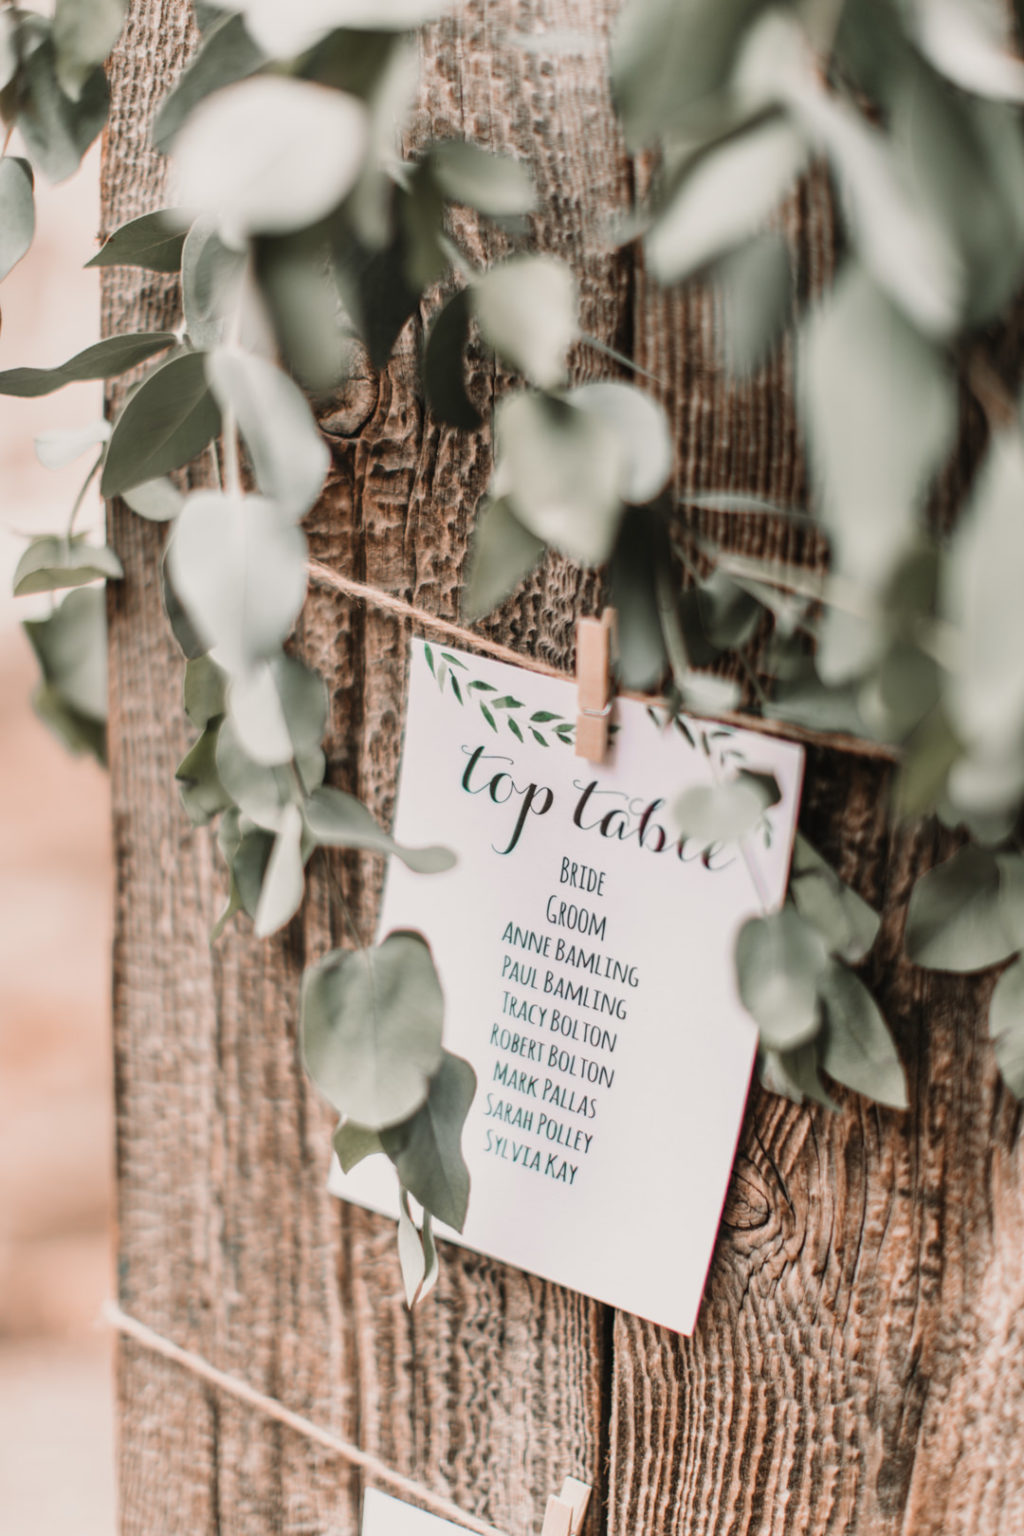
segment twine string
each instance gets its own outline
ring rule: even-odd
[[[315,585],[341,594],[413,623],[427,632],[445,636],[508,664],[565,682],[574,682],[573,675],[539,659],[519,652],[471,629],[441,618],[375,586],[356,581],[315,560],[311,560],[308,566],[310,577]],[[817,731],[786,721],[778,721],[734,710],[720,710],[713,715],[715,721],[765,735],[891,763],[899,761],[900,753],[891,745],[859,737],[850,733]],[[670,709],[670,701],[662,696],[648,695],[628,690],[618,690],[618,696],[632,700],[650,708]]]
[[[219,1369],[201,1355],[183,1348],[121,1309],[117,1303],[111,1300],[103,1306],[103,1317],[113,1330],[257,1412],[323,1448],[359,1469],[372,1480],[410,1497],[431,1512],[483,1536],[506,1536],[498,1529],[463,1509],[453,1501],[391,1467],[377,1456],[333,1433],[235,1376]]]

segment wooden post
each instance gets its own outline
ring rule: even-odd
[[[887,914],[872,974],[908,1065],[911,1111],[899,1116],[842,1093],[836,1116],[753,1092],[701,1323],[689,1342],[477,1256],[446,1248],[438,1293],[412,1318],[404,1309],[391,1224],[324,1194],[330,1120],[303,1074],[296,1045],[297,978],[333,942],[325,890],[314,881],[304,914],[270,944],[233,927],[213,949],[207,940],[224,888],[211,837],[188,826],[171,783],[187,738],[180,702],[181,667],[161,611],[157,578],[162,531],[113,507],[111,533],[127,574],[111,591],[111,755],[117,878],[114,1003],[118,1125],[119,1295],[126,1311],[517,1536],[538,1532],[548,1496],[572,1473],[593,1484],[589,1536],[825,1536],[1014,1536],[1024,1525],[1024,1172],[1017,1110],[998,1084],[982,1021],[988,983],[941,980],[910,969],[899,950],[909,880],[937,851],[930,834],[893,838],[884,820],[887,769],[817,752],[809,755],[805,828]],[[632,257],[605,254],[602,216],[627,207],[634,174],[614,127],[601,48],[545,59],[508,41],[509,27],[606,36],[614,0],[477,0],[427,32],[421,137],[461,133],[526,158],[539,184],[539,243],[570,258],[582,282],[584,332],[635,356],[659,380],[677,428],[681,486],[757,491],[791,502],[803,493],[784,358],[745,387],[728,388],[709,349],[710,297],[651,295]],[[125,1341],[119,1361],[121,1526],[125,1536],[354,1536],[360,1479],[333,1456]],[[315,557],[451,618],[475,503],[490,470],[485,444],[427,421],[417,395],[418,331],[408,327],[386,372],[362,371],[322,415],[334,455],[327,495],[308,523]],[[308,600],[298,644],[329,679],[332,703],[329,777],[391,816],[409,635],[403,623],[317,590]],[[149,119],[192,43],[185,0],[136,0],[113,70],[113,112],[104,161],[104,228],[161,204],[162,169],[146,146]],[[575,615],[598,608],[598,582],[553,559],[502,611],[492,631],[517,648],[569,665]],[[816,176],[788,212],[801,285],[818,287],[832,265],[828,188]],[[115,268],[104,273],[106,325],[158,326],[170,313],[167,281]],[[367,935],[371,932],[380,869],[362,859],[343,864],[343,879]],[[733,518],[738,547],[807,559],[788,532]],[[459,233],[481,258],[497,250],[468,218]],[[576,377],[604,376],[608,364],[580,348]],[[470,360],[490,385],[491,363]]]

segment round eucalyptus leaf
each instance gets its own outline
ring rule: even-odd
[[[19,596],[82,586],[97,580],[120,579],[124,573],[122,565],[114,551],[104,546],[89,545],[81,539],[47,536],[33,541],[20,559],[14,575],[13,594]]]
[[[516,256],[494,266],[473,281],[471,286],[472,304],[483,337],[503,361],[541,389],[555,388],[565,378],[566,352],[578,334],[578,296],[574,275],[565,263],[547,255]]]
[[[665,410],[653,397],[630,384],[610,381],[584,384],[568,391],[565,397],[571,404],[592,414],[619,437],[622,451],[622,464],[619,490],[623,500],[635,504],[647,503],[657,496],[671,476],[675,457],[672,436]]]
[[[76,714],[95,721],[104,721],[107,716],[106,594],[100,589],[92,587],[72,591],[47,619],[27,621],[24,627],[39,661],[44,679],[58,699]]]
[[[857,963],[865,957],[875,942],[881,923],[880,917],[859,894],[846,884],[804,837],[798,834],[795,840],[791,870],[789,894],[799,914],[820,932],[831,954],[849,963]]]
[[[357,848],[387,856],[396,856],[414,872],[427,874],[440,873],[453,867],[456,861],[455,856],[449,849],[439,846],[410,848],[398,843],[380,827],[366,807],[355,797],[332,786],[322,786],[310,792],[304,808],[308,834],[319,846]]]
[[[129,398],[114,424],[105,458],[100,487],[102,496],[113,497],[186,464],[200,453],[220,430],[221,414],[207,383],[203,352],[184,351],[164,362],[144,378]]]
[[[280,767],[257,764],[245,753],[230,719],[224,718],[217,737],[217,768],[221,781],[233,801],[249,821],[266,831],[278,832],[283,824],[285,808],[295,799],[296,787],[288,771]]]
[[[469,1205],[470,1177],[460,1146],[462,1130],[476,1090],[476,1075],[470,1063],[446,1051],[440,1066],[432,1078],[427,1099],[409,1121],[381,1132],[381,1145],[393,1163],[403,1186],[437,1219],[461,1232]]]
[[[190,116],[175,140],[174,152],[180,201],[185,207],[215,219],[231,245],[253,234],[276,234],[307,227],[330,214],[355,183],[361,169],[367,134],[365,109],[354,97],[301,80],[276,76],[257,76],[229,86],[205,99]]]
[[[253,664],[273,654],[287,636],[302,607],[306,589],[306,542],[302,533],[275,504],[262,497],[204,491],[191,494],[175,525],[167,555],[169,572],[180,601],[217,661],[230,673],[245,673]]]
[[[878,1103],[901,1109],[908,1107],[905,1074],[889,1029],[876,1003],[859,977],[834,959],[819,978],[818,991],[824,1014],[821,1065],[832,1079],[861,1093]]]
[[[110,435],[110,425],[104,418],[79,428],[69,429],[53,429],[37,434],[34,440],[36,457],[44,467],[54,470],[64,467],[73,462],[90,448],[106,442]]]
[[[61,88],[72,100],[76,100],[97,66],[102,65],[118,39],[125,15],[127,0],[56,0],[53,25],[53,37],[56,53],[57,75]]]
[[[517,519],[507,501],[499,498],[485,500],[477,510],[462,600],[463,617],[472,623],[496,607],[534,568],[544,553],[544,543]]]
[[[431,145],[428,155],[435,180],[448,200],[465,204],[486,215],[498,218],[529,213],[536,205],[536,195],[530,175],[522,164],[506,155],[498,155],[475,144],[455,139]]]
[[[645,239],[645,252],[655,277],[664,284],[680,282],[747,239],[774,209],[809,159],[806,144],[786,118],[777,116],[759,120],[696,154]]]
[[[716,785],[692,786],[676,799],[672,807],[672,814],[682,836],[704,845],[740,841],[756,828],[765,812],[765,797],[759,785],[743,777]]]
[[[1024,63],[1015,55],[1010,8],[985,0],[980,3],[965,4],[962,0],[912,0],[908,12],[912,32],[919,47],[935,68],[963,90],[1017,103],[1024,103]]]
[[[818,1035],[821,1023],[817,986],[829,960],[822,936],[802,919],[792,906],[785,906],[780,912],[749,919],[739,931],[735,953],[739,991],[744,1005],[757,1023],[763,1045],[776,1050],[788,1050]]]
[[[265,938],[285,925],[296,913],[302,902],[305,887],[302,851],[302,819],[299,807],[290,803],[283,810],[280,824],[264,875],[254,921],[254,930],[257,938]]]
[[[244,18],[247,30],[262,50],[271,58],[290,59],[304,53],[336,29],[368,30],[385,32],[412,29],[437,16],[444,8],[443,0],[301,0],[301,4],[282,4],[280,0],[230,0],[230,10],[240,12]]]
[[[170,480],[163,476],[141,483],[122,493],[122,499],[132,511],[150,521],[161,522],[171,521],[178,516],[185,502],[184,496]]]
[[[443,996],[429,948],[419,934],[396,931],[375,948],[334,952],[304,973],[302,997],[302,1037],[306,1065],[316,1085],[335,1109],[370,1129],[379,1130],[407,1119],[427,1100],[431,1079],[442,1061]]]
[[[258,356],[235,348],[219,347],[207,356],[207,378],[222,411],[233,410],[252,460],[259,488],[296,521],[307,513],[319,495],[330,464],[329,452],[302,391],[280,368]]]
[[[173,210],[160,210],[131,219],[113,231],[100,250],[84,265],[88,268],[125,265],[166,273],[176,273],[179,269],[185,237],[181,230],[173,227],[171,222],[176,216]]]
[[[1024,528],[1020,514],[1024,498],[1024,450],[1017,429],[995,434],[974,485],[968,506],[959,522],[942,575],[942,610],[957,636],[957,666],[950,676],[944,698],[953,728],[966,741],[1000,753],[1013,749],[1024,733],[1024,671],[1019,662],[1024,649],[1024,604],[1020,599],[1020,573],[1024,559]]]
[[[996,856],[970,844],[919,878],[911,894],[906,923],[905,947],[913,963],[932,969],[962,973],[985,969],[1010,957],[1020,946],[1020,941],[1007,925],[1002,907],[1000,871]]]
[[[0,280],[6,277],[31,246],[35,228],[35,210],[31,169],[28,162],[13,156],[2,156],[0,160]]]
[[[233,677],[228,692],[228,711],[241,745],[254,762],[268,766],[287,763],[317,749],[325,732],[327,717],[327,690],[321,677],[297,659],[281,653]]]
[[[582,564],[597,565],[606,560],[612,551],[623,511],[620,488],[624,475],[623,442],[596,415],[555,397],[523,392],[504,396],[495,411],[496,469],[493,491],[498,498],[505,496],[514,515],[532,534]]]

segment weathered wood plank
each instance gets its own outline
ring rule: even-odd
[[[330,1121],[303,1077],[296,1042],[297,984],[302,965],[345,937],[322,867],[314,867],[308,911],[270,946],[232,931],[211,951],[206,938],[224,892],[210,835],[191,830],[176,803],[172,772],[187,738],[180,707],[180,668],[161,613],[156,576],[162,532],[113,508],[111,529],[127,578],[111,595],[112,782],[119,877],[115,971],[121,1301],[127,1311],[206,1357],[516,1533],[534,1529],[547,1495],[567,1471],[600,1480],[603,1457],[602,1382],[606,1364],[604,1311],[593,1303],[498,1265],[451,1249],[436,1297],[413,1319],[403,1309],[391,1224],[333,1201],[324,1192]],[[625,269],[602,254],[581,209],[624,205],[628,172],[612,127],[600,51],[550,64],[507,39],[507,6],[489,2],[437,27],[425,43],[425,94],[419,136],[465,131],[495,147],[513,146],[533,162],[546,202],[538,237],[571,257],[582,278],[587,329],[614,345],[627,326]],[[329,1457],[125,1344],[120,1355],[122,1528],[126,1534],[354,1531],[359,1482]],[[424,421],[415,373],[420,330],[412,326],[381,377],[368,368],[323,415],[335,456],[327,493],[308,525],[317,557],[451,616],[472,511],[489,469],[487,448]],[[390,816],[400,741],[407,637],[401,626],[319,591],[307,603],[296,645],[328,675],[331,697],[330,777]],[[190,40],[182,4],[138,0],[113,70],[114,110],[103,172],[106,227],[158,203],[162,172],[145,145],[150,115]],[[564,562],[554,562],[494,625],[513,644],[567,661],[580,580]],[[167,316],[169,283],[115,270],[105,276],[105,325],[157,325]],[[337,861],[353,920],[369,935],[381,871],[370,862]],[[592,29],[608,17],[580,0],[544,0],[526,14],[539,27]],[[473,384],[485,404],[497,381],[478,355]],[[496,247],[468,223],[464,232],[481,257]],[[581,377],[594,359],[580,352]]]
[[[887,769],[818,752],[809,757],[802,825],[867,897],[883,907],[886,921],[867,976],[892,1024],[908,1071],[911,1108],[900,1115],[838,1092],[839,1114],[791,1105],[754,1088],[703,1310],[693,1339],[685,1341],[624,1314],[616,1314],[611,1438],[611,1532],[705,1536],[867,1532],[880,1536],[1016,1532],[1024,1506],[1016,1441],[1024,1399],[1024,1370],[1017,1345],[1024,1288],[1024,1162],[1016,1107],[999,1085],[983,1025],[989,985],[930,976],[911,967],[901,953],[902,919],[915,875],[950,848],[923,834],[892,834],[886,820]],[[798,503],[804,493],[786,349],[760,376],[734,387],[714,359],[712,298],[708,292],[658,295],[639,278],[637,360],[668,381],[666,399],[676,424],[682,488],[740,489]],[[788,222],[804,291],[819,289],[832,263],[826,188],[815,179],[792,204]],[[779,559],[814,559],[815,547],[786,527],[748,517],[703,521],[735,546]],[[966,440],[949,487],[971,461],[972,444]]]

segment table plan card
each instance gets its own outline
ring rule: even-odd
[[[479,1083],[462,1139],[472,1183],[465,1232],[439,1231],[464,1245],[685,1334],[694,1326],[733,1160],[756,1049],[756,1029],[738,999],[732,955],[737,931],[749,916],[780,904],[786,888],[803,770],[803,749],[789,742],[686,717],[668,725],[638,701],[617,700],[610,751],[602,764],[587,763],[574,752],[575,685],[417,640],[412,645],[407,719],[394,832],[403,844],[448,844],[459,862],[443,875],[420,876],[391,860],[379,930],[418,929],[431,946],[445,995],[445,1046],[472,1063]],[[740,847],[682,837],[671,807],[686,789],[713,786],[741,771],[774,775],[781,795]],[[330,1187],[338,1195],[397,1217],[395,1171],[377,1157],[344,1174],[335,1160]]]
[[[361,1536],[466,1536],[466,1528],[374,1489],[366,1489],[363,1498]]]

